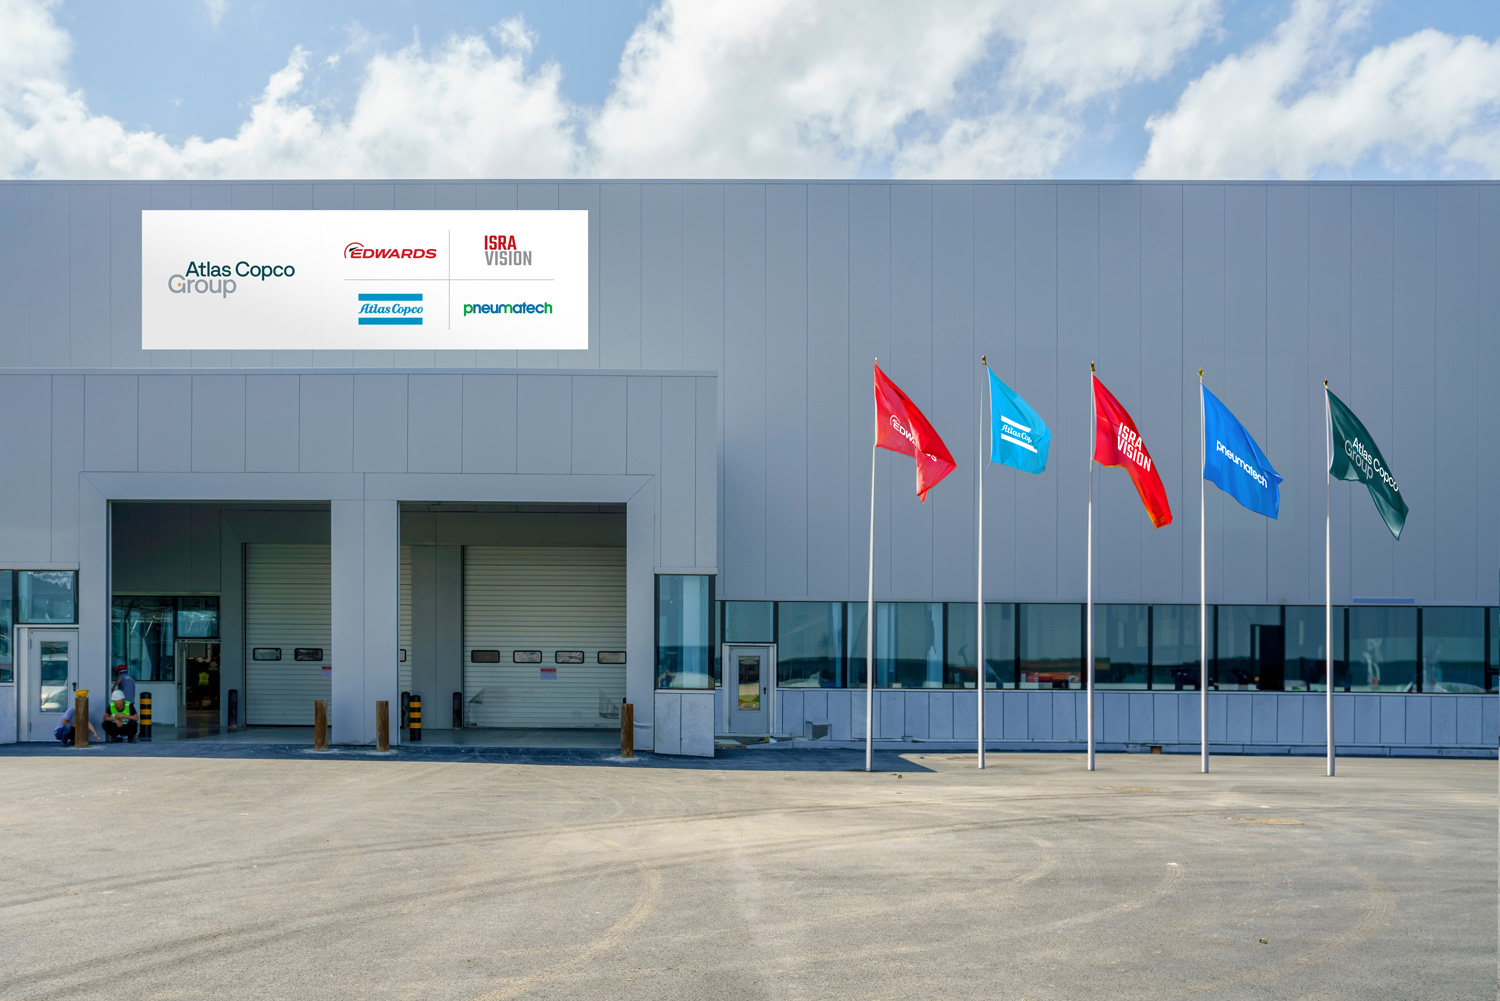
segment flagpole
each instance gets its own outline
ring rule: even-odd
[[[1331,579],[1331,468],[1332,458],[1331,416],[1328,398],[1328,380],[1325,378],[1325,440],[1327,461],[1325,475],[1325,655],[1327,775],[1332,778],[1335,774],[1334,709],[1334,672],[1332,650]]]
[[[1087,560],[1086,657],[1087,719],[1087,770],[1092,771],[1096,769],[1094,723],[1094,632],[1092,586],[1092,476],[1094,460],[1094,440],[1097,436],[1096,392],[1094,384],[1095,378],[1095,365],[1090,361],[1091,428],[1088,436],[1090,448],[1089,465],[1089,483],[1087,517]]]
[[[872,389],[872,410],[874,414],[872,449],[869,537],[867,616],[867,649],[866,664],[867,682],[865,771],[873,771],[873,702],[874,690],[873,667],[873,633],[874,613],[873,590],[875,524],[876,460],[879,433],[878,424],[879,416],[878,405]],[[874,364],[878,369],[878,356]]]
[[[1200,692],[1200,715],[1201,771],[1206,775],[1210,770],[1207,734],[1207,707],[1208,673],[1206,632],[1207,628],[1206,605],[1206,510],[1205,489],[1206,467],[1206,426],[1205,403],[1203,393],[1203,368],[1198,369],[1200,384],[1200,460],[1200,525]]]
[[[984,412],[981,406],[979,416],[978,443],[979,448],[978,473],[977,563],[978,567],[976,617],[977,626],[976,677],[977,701],[977,768],[982,769],[986,768],[985,751],[985,685],[987,672],[984,654],[983,547],[983,476],[987,464],[984,449]],[[982,366],[981,381],[987,384],[987,356],[981,355]],[[993,410],[993,401],[991,397],[989,409]],[[982,384],[981,397],[986,392]]]

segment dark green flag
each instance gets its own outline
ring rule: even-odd
[[[1332,459],[1329,471],[1334,478],[1364,483],[1377,509],[1393,536],[1399,539],[1409,509],[1400,494],[1397,482],[1367,429],[1346,405],[1325,386],[1331,425]]]

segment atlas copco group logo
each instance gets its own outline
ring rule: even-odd
[[[367,247],[359,242],[350,242],[344,249],[343,256],[347,259],[367,260],[372,259],[393,259],[412,260],[435,259],[438,251],[434,248],[377,248]]]

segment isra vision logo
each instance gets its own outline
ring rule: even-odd
[[[359,293],[358,298],[359,302],[358,325],[423,325],[423,293]]]

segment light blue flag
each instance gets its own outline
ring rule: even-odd
[[[1050,430],[1034,409],[1000,380],[993,371],[989,369],[992,430],[992,445],[991,460],[1031,473],[1040,473],[1045,469],[1050,445]]]
[[[1204,477],[1218,486],[1248,509],[1273,519],[1277,518],[1279,510],[1279,485],[1283,478],[1277,473],[1252,437],[1228,409],[1205,387],[1201,387],[1204,411],[1205,443]]]

